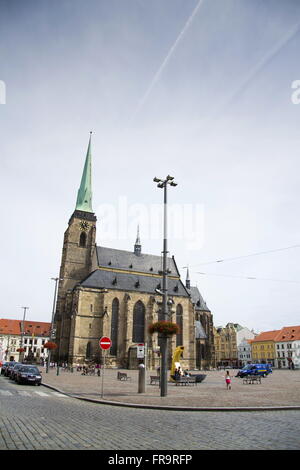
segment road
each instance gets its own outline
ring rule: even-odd
[[[43,386],[19,385],[2,376],[0,380],[0,449],[49,450],[81,450],[85,449],[112,450],[242,450],[250,449],[255,450],[300,450],[300,411],[224,412],[196,412],[135,409],[84,402],[50,390]]]

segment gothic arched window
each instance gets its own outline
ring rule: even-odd
[[[82,247],[86,247],[86,242],[87,236],[85,232],[82,232],[80,235],[79,246]]]
[[[87,344],[86,349],[86,359],[91,359],[92,357],[92,345],[90,340]]]
[[[118,330],[119,309],[119,299],[115,298],[112,303],[112,308],[111,329],[111,337],[112,345],[110,349],[110,354],[113,355],[117,355],[117,350]]]
[[[144,302],[139,301],[134,305],[133,314],[133,324],[132,341],[136,343],[144,343],[145,337],[145,307],[143,303]]]
[[[176,346],[180,346],[183,345],[183,310],[181,304],[178,304],[176,308],[176,322],[179,327],[179,331],[177,335],[176,336]]]

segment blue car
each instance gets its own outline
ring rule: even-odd
[[[265,377],[270,373],[272,373],[272,368],[270,364],[249,364],[238,371],[237,377],[241,377],[242,378],[249,375],[259,375]]]

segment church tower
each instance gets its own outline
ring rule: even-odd
[[[65,232],[64,237],[60,271],[60,276],[55,319],[56,321],[57,335],[64,337],[63,331],[68,330],[68,319],[72,312],[73,306],[68,304],[68,295],[76,285],[88,276],[92,270],[92,261],[95,250],[96,232],[96,217],[92,208],[92,189],[91,166],[91,132],[83,171],[80,186],[78,191],[75,209],[69,220],[68,227]]]

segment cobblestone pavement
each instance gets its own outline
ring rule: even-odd
[[[226,450],[230,449],[241,450],[265,450],[272,449],[293,450],[300,449],[300,411],[220,412],[208,412],[152,410],[120,407],[87,402],[68,397],[60,398],[44,387],[20,386],[0,377],[0,390],[11,393],[2,395],[0,401],[0,449],[57,450],[156,450]]]
[[[203,383],[189,386],[169,384],[167,397],[160,397],[160,391],[158,385],[150,385],[150,375],[157,375],[153,372],[147,371],[145,393],[138,393],[138,370],[122,370],[132,377],[130,381],[125,382],[117,380],[117,369],[106,369],[104,376],[104,399],[108,401],[134,404],[159,406],[192,407],[196,408],[201,407],[238,407],[242,408],[257,407],[282,407],[291,406],[300,408],[300,371],[276,370],[266,378],[262,378],[261,384],[243,384],[242,379],[234,377],[237,371],[231,369],[232,381],[232,390],[226,391],[225,371],[208,371]],[[80,372],[66,372],[62,371],[58,377],[54,369],[47,374],[43,373],[43,383],[47,384],[58,390],[75,395],[82,398],[101,400],[102,382],[102,377],[92,376],[82,376]]]

